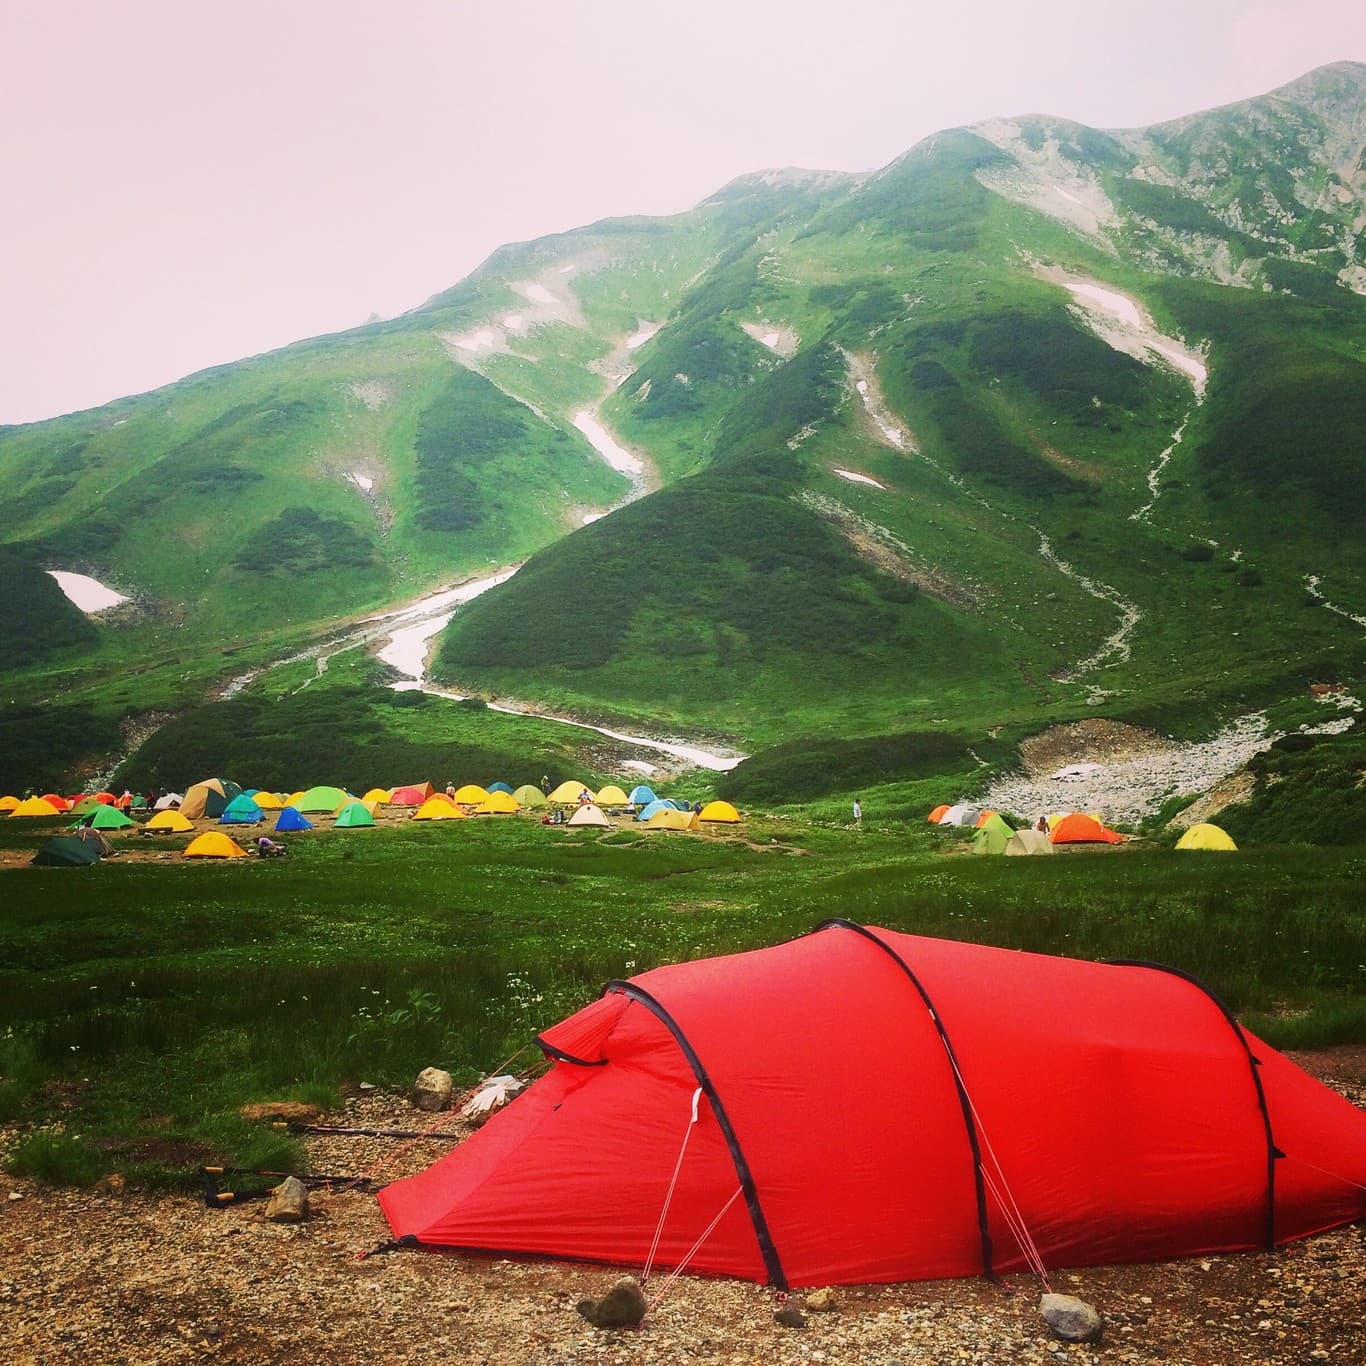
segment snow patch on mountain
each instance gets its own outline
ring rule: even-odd
[[[1073,311],[1093,332],[1114,349],[1149,365],[1158,364],[1181,373],[1192,385],[1197,401],[1202,401],[1208,378],[1208,368],[1204,357],[1182,339],[1163,334],[1138,301],[1114,288],[1083,277],[1073,276],[1055,268],[1038,266],[1035,271],[1040,277],[1065,289],[1073,298]]]
[[[759,321],[741,321],[741,328],[749,337],[781,357],[788,358],[796,354],[799,342],[797,334],[791,328],[761,320]]]
[[[880,490],[885,490],[886,486],[875,479],[865,474],[840,468],[834,468],[832,472],[841,478],[851,482],[867,485]]]
[[[107,610],[129,600],[127,596],[113,590],[91,576],[73,572],[52,570],[47,572],[54,578],[64,595],[82,611],[91,614]]]

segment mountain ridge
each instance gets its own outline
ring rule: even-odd
[[[330,623],[440,583],[527,558],[517,577],[459,611],[440,648],[438,674],[463,688],[767,742],[790,725],[848,735],[947,723],[966,734],[1104,711],[1195,728],[1284,695],[1309,673],[1356,674],[1363,652],[1350,620],[1301,606],[1310,578],[1351,609],[1363,591],[1363,554],[1337,491],[1359,479],[1366,324],[1360,174],[1334,170],[1326,125],[1356,128],[1366,67],[1335,63],[1267,95],[1144,130],[1108,132],[1046,115],[990,120],[930,135],[874,173],[771,169],[738,177],[679,215],[611,218],[495,251],[465,279],[397,318],[306,341],[93,410],[0,431],[0,538],[29,569],[74,568],[108,576],[137,600],[121,626],[96,623],[97,645],[63,630],[11,676],[14,696],[76,698],[120,715],[193,704],[224,670],[289,650]],[[661,489],[644,497],[584,439],[586,414],[647,463]],[[568,640],[577,664],[557,664],[547,646]]]

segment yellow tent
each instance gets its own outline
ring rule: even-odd
[[[1228,851],[1237,851],[1237,845],[1229,835],[1220,827],[1207,823],[1201,823],[1193,826],[1185,832],[1175,846],[1179,850]]]
[[[229,837],[221,832],[211,831],[201,835],[187,845],[183,852],[183,857],[233,858],[246,856],[246,852]]]
[[[629,805],[629,796],[619,787],[612,784],[598,791],[595,799],[598,806],[613,807],[619,807]]]
[[[451,803],[443,794],[428,798],[412,816],[413,820],[430,820],[463,819],[467,817],[465,812]]]
[[[360,800],[368,805],[372,803],[379,805],[387,804],[391,796],[391,790],[377,787],[367,791]]]
[[[698,813],[674,810],[666,808],[657,812],[643,824],[643,829],[660,829],[676,831],[689,831],[698,829]]]
[[[553,804],[572,805],[578,804],[581,793],[588,790],[590,802],[595,800],[594,794],[583,783],[572,780],[566,780],[553,790],[548,796],[548,801]]]
[[[177,811],[168,809],[157,814],[142,827],[146,831],[185,833],[195,829],[194,824]]]
[[[54,816],[60,814],[55,806],[41,797],[30,797],[19,803],[11,810],[11,817],[27,817]]]
[[[718,800],[705,804],[699,815],[700,822],[708,822],[738,823],[741,819],[740,814],[734,806],[727,802]]]
[[[477,806],[488,800],[489,794],[487,790],[477,784],[465,784],[456,790],[452,800],[459,805]]]
[[[489,794],[487,798],[476,808],[475,814],[511,814],[517,812],[521,809],[519,803],[511,796],[501,791],[496,791]]]
[[[20,799],[12,795],[6,795],[0,798],[0,811],[7,812],[11,811],[20,804]]]
[[[281,810],[284,804],[277,794],[266,791],[258,791],[252,795],[251,800],[255,802],[257,806],[263,810]]]
[[[298,804],[306,795],[305,790],[300,790],[288,795],[284,800],[284,806],[293,806],[298,810]]]

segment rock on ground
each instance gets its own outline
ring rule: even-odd
[[[429,1066],[417,1075],[411,1094],[411,1102],[417,1109],[429,1112],[438,1112],[447,1108],[451,1101],[453,1090],[453,1080],[449,1072]]]

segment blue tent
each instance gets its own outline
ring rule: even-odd
[[[679,811],[689,809],[686,803],[682,803],[669,798],[662,799],[662,804],[665,808]]]
[[[637,807],[647,805],[656,800],[656,795],[648,785],[638,785],[632,789],[629,795],[629,802]]]
[[[239,794],[228,803],[219,818],[219,823],[232,825],[237,824],[245,825],[258,823],[263,817],[262,809],[249,797],[244,794]]]
[[[501,781],[495,781],[487,786],[486,790],[491,793],[496,791],[505,793],[510,796],[514,795],[513,789],[507,784]]]
[[[671,803],[655,799],[638,810],[635,817],[636,821],[646,821],[659,811],[671,808]]]
[[[308,830],[313,828],[313,824],[308,820],[295,808],[291,806],[287,806],[281,809],[275,828],[276,833]]]

